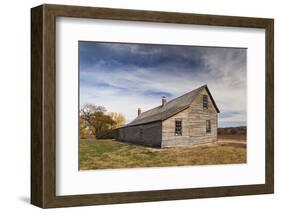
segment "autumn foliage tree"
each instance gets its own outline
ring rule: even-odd
[[[95,112],[91,117],[90,122],[92,126],[94,129],[95,133],[99,133],[99,132],[107,130],[112,128],[115,123],[115,122],[111,117],[107,115],[102,112]]]
[[[112,119],[113,120],[115,121],[115,124],[112,125],[113,129],[118,128],[124,125],[125,121],[125,116],[119,113],[115,112],[109,112],[108,114]]]
[[[80,114],[80,138],[90,137],[91,136],[104,135],[105,132],[107,134],[112,132],[112,130],[123,125],[125,121],[125,117],[122,115],[118,113],[114,112],[106,113],[106,108],[102,106],[99,106],[90,104],[86,104],[81,107]]]
[[[91,134],[90,130],[91,129],[87,128],[87,124],[85,120],[80,117],[79,123],[80,125],[79,124],[80,130],[80,138],[88,138]]]

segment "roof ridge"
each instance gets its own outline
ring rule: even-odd
[[[203,86],[197,88],[185,93],[184,94],[172,99],[165,104],[167,104],[171,102],[184,96],[191,93],[197,91],[195,90],[200,90],[206,87],[207,85],[208,84],[204,84]]]
[[[148,112],[160,107],[162,106],[160,105],[158,106],[145,111],[140,114],[141,115]],[[137,118],[138,118],[138,117],[137,116]],[[135,119],[134,118],[134,120],[135,120]]]
[[[139,120],[140,121],[147,118],[154,116],[155,115],[147,115],[147,116],[144,114],[150,114],[148,113],[154,110],[158,110],[157,109],[161,110],[162,106],[161,105],[157,105],[159,106],[150,109],[140,114],[140,116],[138,116],[132,121],[128,124],[128,125],[134,122],[135,121]],[[184,95],[181,95],[167,102],[165,105],[166,106],[181,98],[182,98],[182,97],[195,92],[197,91],[201,91],[202,89],[207,87],[207,84],[204,85],[199,87],[183,94]],[[145,117],[142,117],[143,116]]]
[[[216,110],[218,114],[219,113],[219,109],[218,109],[214,100],[208,88],[207,84],[201,86],[173,99],[166,103],[164,106],[160,105],[154,108],[148,110],[144,112],[139,116],[137,117],[132,121],[124,126],[132,126],[159,121],[164,120],[174,115],[174,114],[179,112],[179,110],[183,110],[190,106],[194,100],[201,92],[204,88],[207,91]]]

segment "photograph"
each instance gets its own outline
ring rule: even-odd
[[[210,3],[205,13],[197,13],[203,9],[194,9],[191,14],[189,9],[174,10],[170,7],[160,8],[163,4],[156,3],[153,7],[108,7],[89,5],[68,5],[44,4],[32,7],[28,26],[24,29],[30,30],[30,76],[28,80],[31,95],[27,97],[30,107],[30,165],[29,184],[30,204],[42,208],[54,208],[96,205],[154,202],[176,200],[211,198],[266,194],[273,194],[275,189],[274,182],[274,102],[274,35],[276,23],[272,14],[242,14],[241,10],[248,8],[235,4],[239,10],[221,15],[218,10],[220,6]]]
[[[118,169],[184,166],[243,164],[247,164],[247,48],[239,47],[196,46],[171,44],[129,43],[90,41],[78,41],[79,64],[78,68],[79,74],[79,140],[79,170]]]

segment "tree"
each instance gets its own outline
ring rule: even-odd
[[[87,137],[91,135],[94,136],[107,134],[108,135],[113,135],[113,129],[117,128],[121,126],[125,123],[125,118],[122,114],[115,112],[106,113],[106,108],[102,106],[99,106],[91,104],[85,104],[81,107],[80,112],[80,137]]]
[[[125,122],[125,116],[119,113],[115,112],[109,112],[108,114],[115,123],[112,127],[113,129],[123,126]]]
[[[96,112],[101,112],[105,113],[106,112],[106,108],[102,106],[99,106],[91,104],[86,104],[82,105],[82,106],[80,110],[80,114],[86,121],[90,119],[91,114],[95,113]]]
[[[105,131],[113,128],[111,127],[116,124],[115,123],[115,122],[110,116],[106,115],[102,112],[95,112],[91,117],[90,122],[93,128],[94,132],[95,135],[103,131]]]
[[[80,126],[79,124],[80,129],[79,127],[80,138],[87,138],[90,134],[89,128],[87,127],[86,122],[85,120],[80,117],[80,122],[79,120]]]
[[[92,124],[91,125],[92,119],[91,117],[95,114],[93,113],[100,112],[104,113],[106,112],[106,108],[102,106],[99,106],[91,104],[85,104],[81,107],[80,112],[80,120],[83,119],[85,123],[85,125],[88,129],[89,133],[93,135],[95,134],[95,130]]]

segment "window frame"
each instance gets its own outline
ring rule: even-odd
[[[203,109],[206,110],[208,109],[208,104],[209,100],[208,99],[208,95],[203,95]]]
[[[182,128],[183,130],[182,126],[183,127],[182,123],[182,119],[175,119],[175,127],[174,132],[175,130],[175,136],[182,136]]]
[[[139,132],[140,139],[142,142],[143,138],[143,127],[140,127]]]
[[[212,130],[211,125],[211,120],[206,120],[206,133],[211,133],[211,128]]]

